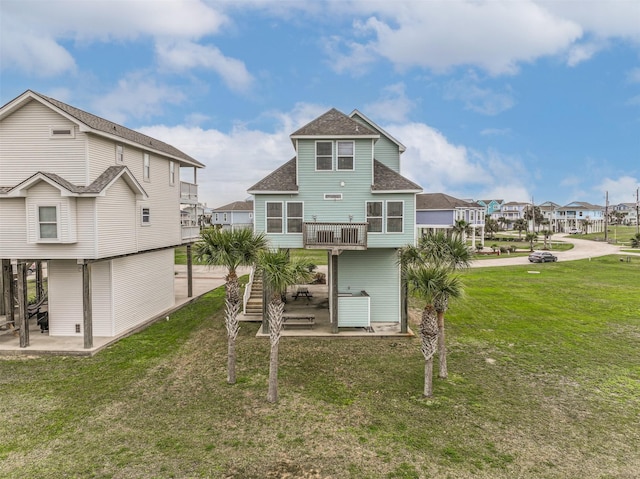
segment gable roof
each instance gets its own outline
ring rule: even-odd
[[[422,187],[404,177],[377,160],[374,159],[374,181],[371,189],[373,193],[392,192],[418,192],[422,191]]]
[[[299,129],[290,135],[291,140],[297,138],[320,137],[350,137],[373,138],[379,138],[379,134],[366,126],[356,121],[334,108],[333,108],[322,115]]]
[[[588,210],[601,210],[605,208],[602,206],[596,205],[585,202],[576,201],[557,209],[562,210],[587,209]]]
[[[62,115],[79,126],[81,131],[88,132],[133,144],[146,150],[156,152],[185,164],[201,168],[206,166],[178,149],[166,143],[84,111],[60,101],[33,91],[29,90],[0,108],[0,120],[31,101],[37,101]]]
[[[251,187],[247,190],[250,194],[255,192],[264,193],[298,193],[298,187],[296,183],[297,171],[296,158],[294,157]]]
[[[403,153],[406,149],[406,147],[391,135],[367,117],[362,113],[355,108],[352,113],[348,116],[351,118],[358,117],[364,122],[371,128],[387,138],[392,142],[398,146],[400,153]]]
[[[236,201],[221,207],[211,210],[215,212],[232,211],[253,211],[253,200],[247,200],[245,201]]]
[[[425,193],[416,195],[416,210],[452,210],[456,208],[480,208],[484,209],[483,206],[477,203],[459,199],[443,193]]]
[[[120,165],[108,167],[101,175],[88,186],[82,186],[76,185],[56,174],[48,172],[38,172],[15,186],[2,188],[0,191],[8,196],[26,196],[27,190],[39,182],[43,181],[60,190],[62,196],[87,196],[91,197],[100,196],[104,196],[106,191],[117,179],[122,178],[133,191],[140,197],[144,199],[148,198],[148,195],[126,166]]]

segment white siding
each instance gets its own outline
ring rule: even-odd
[[[48,262],[48,296],[49,330],[50,336],[71,336],[82,335],[83,327],[83,292],[81,267],[74,260],[53,260]],[[80,324],[80,333],[75,332],[75,324]]]
[[[113,318],[113,298],[111,269],[112,265],[112,261],[103,261],[91,264],[91,283],[93,327],[93,335],[103,337],[113,337],[115,334],[115,330]]]
[[[79,132],[77,127],[60,115],[36,101],[32,101],[12,114],[0,121],[0,186],[14,186],[39,171],[56,173],[74,184],[84,185],[87,179],[86,175],[85,134]],[[51,127],[73,128],[75,132],[74,136],[69,138],[51,138]]]
[[[61,197],[60,190],[44,182],[40,182],[28,190],[28,197],[26,198],[27,212],[27,235],[29,243],[35,243],[39,241],[38,236],[39,218],[38,211],[38,206],[54,206],[57,208],[58,220],[57,225],[58,239],[58,243],[75,243],[77,239],[76,208],[76,198],[70,197]]]
[[[174,254],[172,249],[130,256],[113,260],[112,269],[115,327],[115,334],[121,333],[141,324],[174,305]]]
[[[99,257],[107,257],[130,253],[137,251],[136,235],[138,226],[136,222],[136,201],[134,193],[121,177],[117,182],[112,185],[106,192],[106,196],[96,198],[98,238],[98,251]]]

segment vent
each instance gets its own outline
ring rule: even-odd
[[[50,130],[50,136],[53,138],[69,138],[74,137],[74,131],[73,127],[51,127]]]
[[[75,326],[75,331],[76,333],[80,333],[81,332],[80,328],[80,324],[78,323],[76,323]]]
[[[334,193],[332,194],[324,194],[324,200],[342,200],[343,198],[343,197],[342,193]]]

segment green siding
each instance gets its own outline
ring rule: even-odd
[[[377,249],[362,251],[344,251],[338,258],[338,292],[356,292],[365,291],[370,295],[371,322],[400,322],[400,273],[397,261],[397,251],[393,249]]]

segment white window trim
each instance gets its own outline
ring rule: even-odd
[[[386,200],[385,204],[384,219],[384,231],[388,234],[404,234],[405,214],[405,207],[404,209],[405,204],[404,200]],[[402,216],[399,217],[397,216],[390,217],[388,213],[389,209],[388,204],[391,203],[402,203]],[[401,231],[388,231],[388,220],[391,218],[401,218],[402,222],[401,223],[402,226]]]
[[[336,140],[335,150],[336,162],[335,161],[336,167],[336,171],[355,171],[356,167],[355,162],[355,141],[351,140]],[[352,143],[352,155],[339,155],[339,143]],[[352,160],[352,168],[339,168],[339,157],[350,157]]]
[[[143,177],[144,181],[150,181],[150,154],[147,152],[143,152]]]
[[[50,126],[50,137],[54,139],[71,138],[75,138],[75,128],[72,126]],[[62,133],[67,131],[69,133]]]
[[[214,220],[216,223],[219,222],[219,213],[215,213],[214,218]]]
[[[176,182],[175,177],[175,162],[171,160],[169,162],[169,185],[174,187]]]
[[[266,234],[283,234],[284,226],[285,221],[283,217],[285,213],[285,207],[283,201],[265,201],[265,230]],[[272,217],[268,217],[268,204],[274,203],[281,204],[281,216],[280,214],[281,226],[280,231],[268,231],[268,225],[269,219],[274,219],[278,218],[274,216]]]
[[[141,214],[140,218],[141,226],[150,226],[151,224],[151,218],[150,207],[147,207],[143,206],[140,212]],[[147,212],[146,216],[148,217],[148,221],[144,222],[145,214],[145,210],[147,210]]]
[[[222,220],[223,222],[227,222],[228,220],[228,213],[223,213],[222,216]]]
[[[365,220],[367,223],[369,218],[380,218],[381,222],[381,231],[367,231],[367,234],[383,234],[385,230],[384,217],[385,219],[385,202],[381,200],[366,200],[365,203]],[[375,216],[368,216],[368,209],[367,207],[368,203],[381,203],[381,217]]]
[[[116,162],[121,164],[124,163],[124,145],[120,144],[116,144],[115,147],[115,156]]]
[[[37,242],[44,243],[57,243],[61,242],[60,219],[60,204],[50,204],[44,203],[42,204],[36,204],[36,223]],[[41,237],[41,230],[40,228],[41,224],[51,224],[51,222],[40,222],[40,207],[50,207],[55,208],[56,214],[56,219],[55,223],[56,227],[56,238],[45,238]]]
[[[302,225],[304,222],[304,202],[300,201],[289,201],[285,203],[285,208],[283,214],[286,224],[286,230],[285,228],[287,234],[303,234],[303,227],[300,232],[289,232],[289,221],[290,217],[288,215],[288,206],[290,203],[295,204],[302,204],[302,213],[300,217],[291,217],[291,219],[300,219]]]
[[[322,172],[328,172],[334,170],[335,144],[332,140],[316,140],[314,144],[314,151],[315,171]],[[318,143],[327,143],[331,144],[331,168],[327,169],[318,169],[318,160],[317,147]],[[326,158],[328,155],[321,155],[322,158]]]

